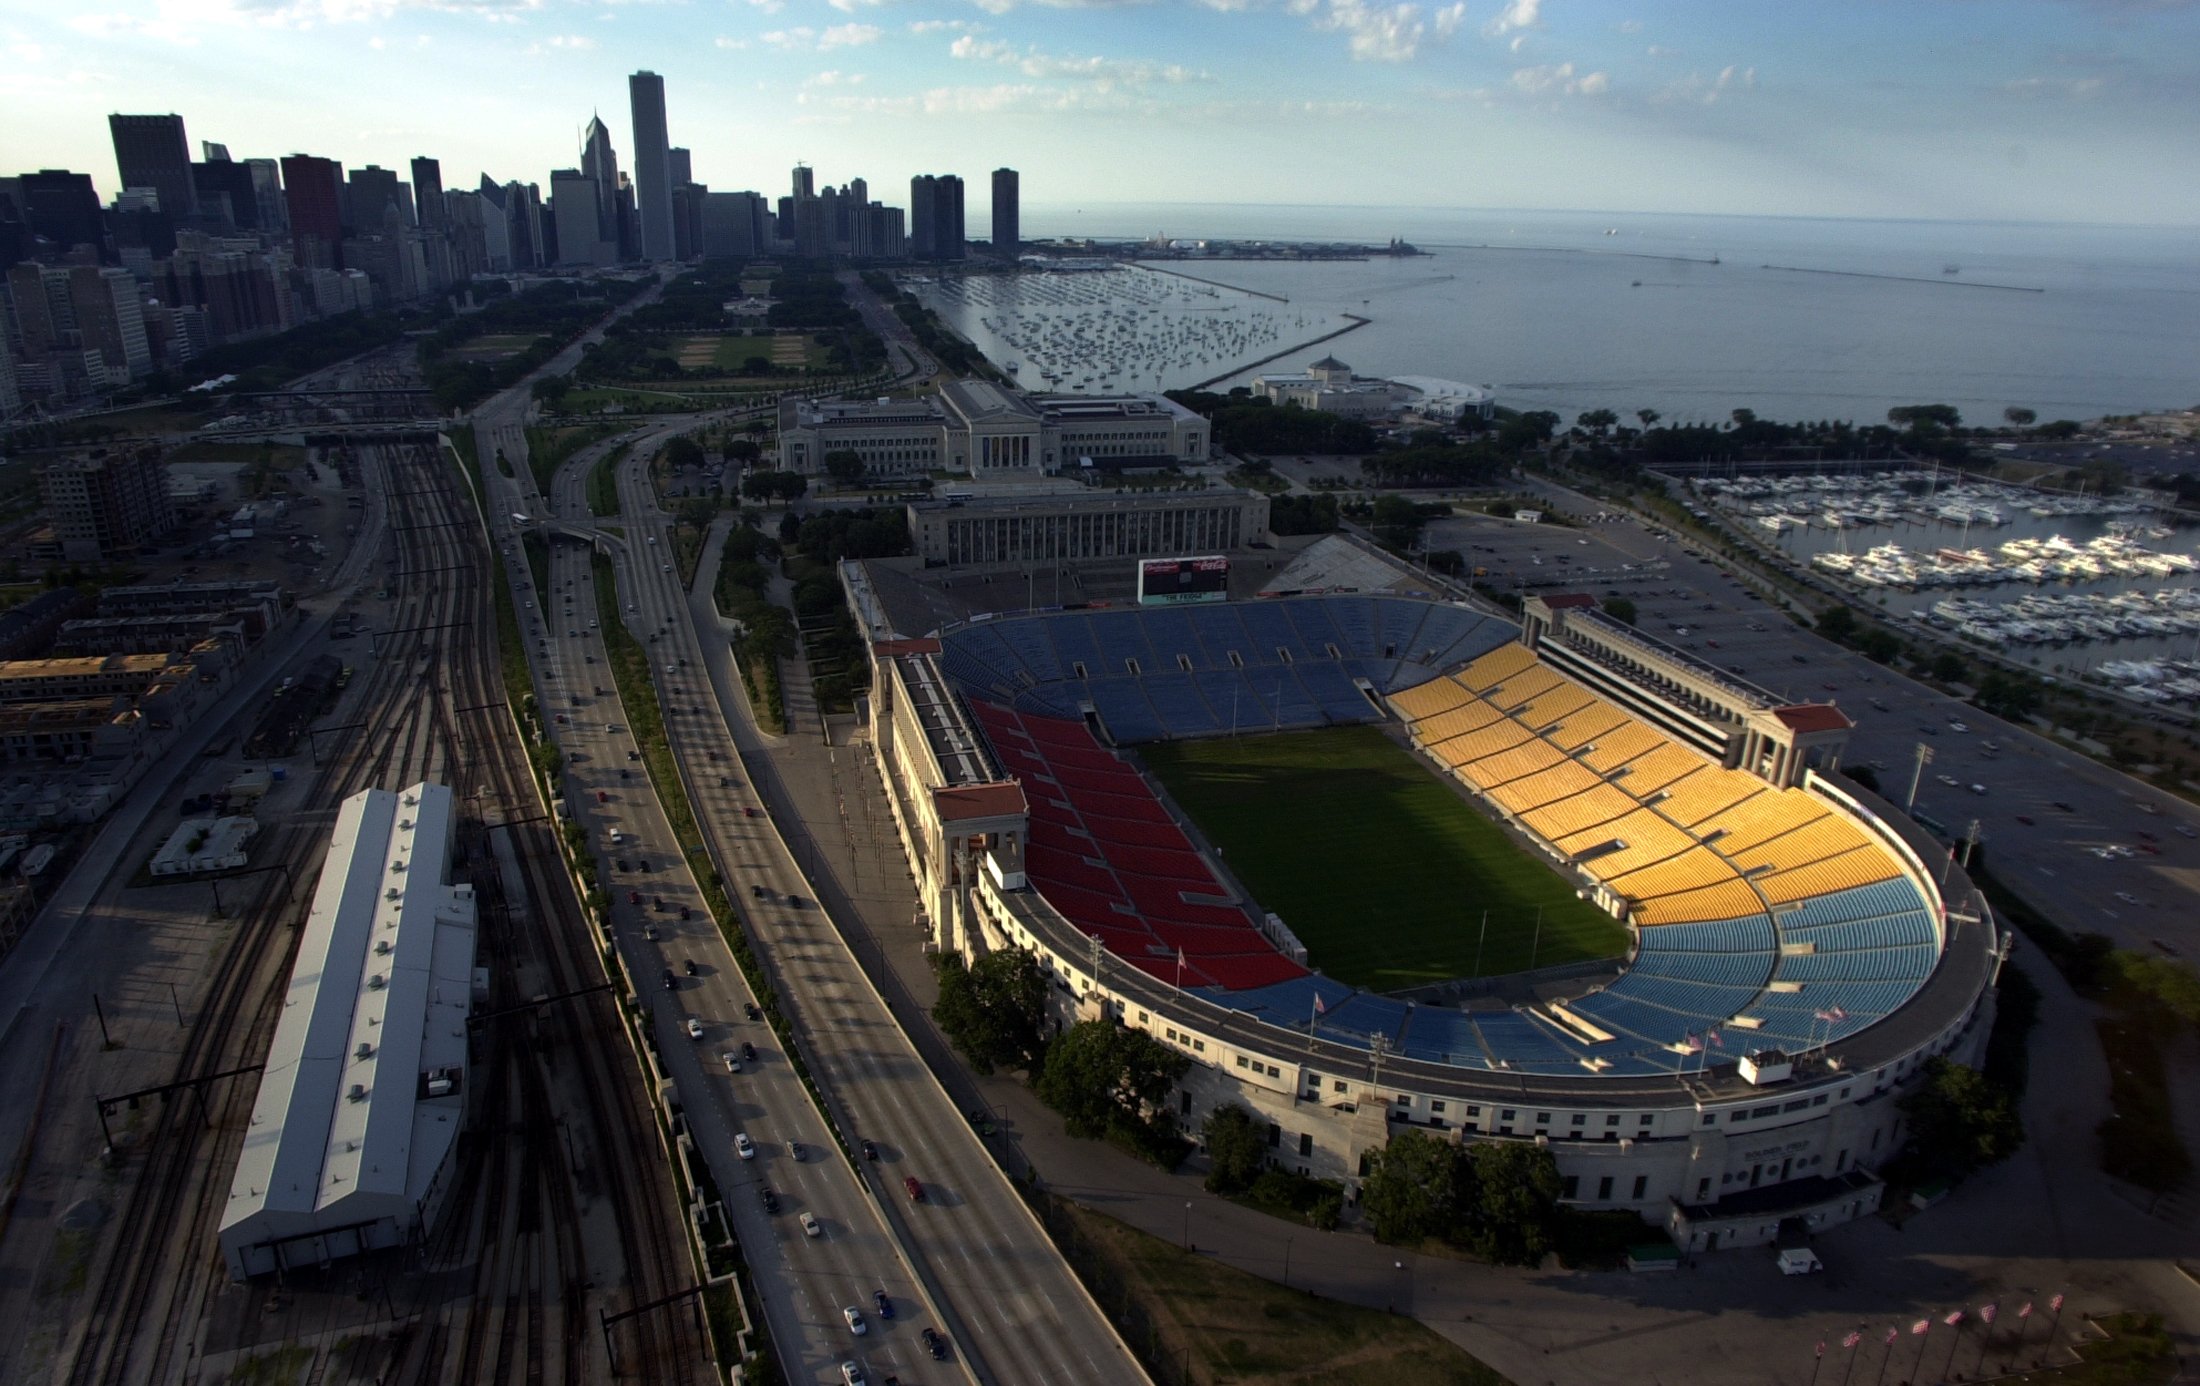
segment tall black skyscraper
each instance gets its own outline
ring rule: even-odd
[[[346,194],[346,226],[354,235],[378,234],[384,227],[386,209],[391,206],[403,207],[395,171],[369,165],[351,171]]]
[[[448,223],[439,164],[436,159],[424,156],[413,157],[410,163],[414,197],[419,225],[425,228],[439,230],[447,229]]]
[[[965,238],[963,181],[956,175],[920,175],[912,179],[910,214],[910,254],[918,260],[951,261],[964,259]]]
[[[89,245],[105,254],[105,235],[100,204],[90,175],[48,169],[22,175],[14,181],[21,201],[19,211],[31,234],[64,250],[77,245]]]
[[[1011,260],[1016,259],[1020,246],[1020,227],[1019,176],[1016,170],[1004,167],[995,170],[992,175],[992,246],[995,257]]]
[[[259,229],[260,223],[257,190],[251,167],[226,160],[210,160],[192,165],[194,189],[201,214],[210,218],[220,218],[226,225],[243,230]]]
[[[676,246],[671,189],[664,84],[661,76],[645,70],[629,75],[630,105],[633,122],[634,191],[643,258],[653,262],[675,259]]]
[[[181,115],[110,115],[110,129],[122,188],[153,188],[159,191],[161,210],[178,221],[196,212],[188,144]]]

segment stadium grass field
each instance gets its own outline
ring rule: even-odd
[[[1261,907],[1278,914],[1309,950],[1311,965],[1341,981],[1380,992],[1452,978],[1523,971],[1539,967],[1621,955],[1626,947],[1626,927],[1576,895],[1567,880],[1523,849],[1378,727],[1346,728],[1141,746],[1144,762],[1207,836]]]

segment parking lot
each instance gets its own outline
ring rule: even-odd
[[[1843,763],[1871,768],[1886,799],[1903,806],[1917,778],[1916,812],[1958,843],[1973,825],[1998,877],[2066,928],[2105,932],[2121,945],[2176,956],[2200,955],[2200,811],[2028,729],[2010,724],[1816,636],[1723,570],[1632,518],[1611,515],[1585,496],[1545,486],[1550,509],[1566,514],[1571,526],[1462,516],[1430,525],[1429,547],[1458,550],[1490,586],[1548,593],[1577,591],[1635,602],[1637,627],[1792,702],[1832,702],[1857,723]],[[1920,745],[1932,759],[1918,772]]]

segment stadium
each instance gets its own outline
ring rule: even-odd
[[[1054,978],[1062,1020],[1105,1016],[1148,1032],[1193,1060],[1173,1103],[1187,1129],[1233,1100],[1267,1121],[1275,1164],[1354,1189],[1365,1155],[1403,1128],[1548,1145],[1572,1205],[1638,1211],[1691,1251],[1770,1242],[1785,1218],[1823,1227],[1876,1211],[1883,1188],[1874,1171],[1902,1146],[1901,1098],[1933,1056],[1969,1063],[1983,1049],[2005,939],[1942,845],[1836,776],[1850,721],[1831,705],[1792,705],[1612,619],[1588,596],[1530,597],[1518,618],[1423,594],[1329,592],[980,615],[916,635],[895,626],[864,565],[844,565],[843,584],[873,633],[870,733],[932,941],[970,957],[1008,947],[1032,950]]]

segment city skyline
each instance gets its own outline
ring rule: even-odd
[[[179,112],[194,137],[229,144],[240,158],[311,152],[354,166],[439,158],[449,187],[491,178],[546,184],[590,111],[628,115],[627,74],[658,72],[670,93],[667,141],[693,150],[694,178],[714,188],[775,190],[796,161],[891,188],[924,171],[952,170],[979,182],[969,214],[982,217],[986,170],[1006,163],[1030,179],[1024,219],[1049,206],[1172,201],[1584,209],[2189,224],[2200,218],[2200,84],[2188,55],[2200,49],[2200,6],[2111,3],[1949,4],[1808,14],[1512,0],[1502,5],[1225,0],[1119,8],[780,0],[644,5],[558,0],[118,0],[94,14],[54,15],[0,0],[0,44],[12,73],[0,89],[0,164],[91,172],[103,200],[118,191],[106,117],[113,112]],[[484,58],[512,76],[482,83]]]

